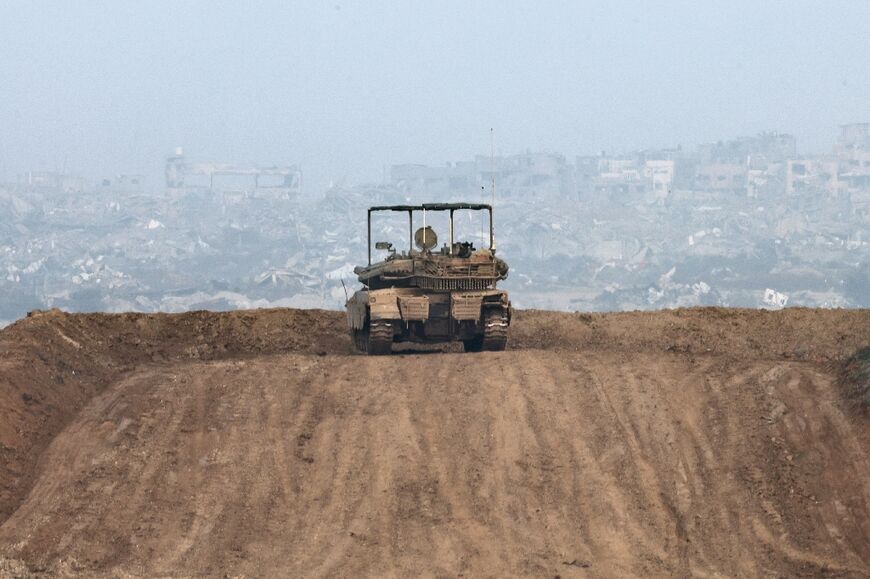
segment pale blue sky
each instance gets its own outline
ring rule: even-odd
[[[384,166],[406,162],[442,163],[489,152],[489,127],[495,127],[498,151],[549,150],[569,155],[696,143],[773,130],[795,133],[800,151],[825,151],[836,137],[838,123],[870,120],[870,1],[761,2],[385,2],[338,0],[323,2],[88,1],[66,2],[0,0],[0,178],[11,178],[28,169],[70,168],[92,177],[130,171],[159,176],[164,155],[181,144],[192,158],[302,164],[307,183],[318,188],[330,179],[379,180]]]

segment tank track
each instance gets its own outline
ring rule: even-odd
[[[495,351],[501,351],[505,350],[507,342],[509,323],[500,310],[490,310],[485,312],[483,321],[484,327],[483,333],[471,339],[462,341],[466,352]]]
[[[508,320],[503,316],[501,311],[493,310],[485,312],[484,319],[484,331],[482,341],[482,350],[487,351],[503,351],[506,347],[508,335]]]
[[[391,323],[371,323],[368,329],[365,351],[370,355],[388,355],[391,353],[393,338],[393,331]]]

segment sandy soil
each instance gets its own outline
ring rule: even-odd
[[[846,410],[837,381],[839,363],[870,339],[870,311],[787,310],[778,313],[694,308],[667,312],[598,315],[521,312],[515,317],[509,352],[476,354],[408,352],[379,359],[351,355],[340,313],[284,310],[170,316],[37,314],[0,332],[0,443],[0,574],[228,576],[800,576],[869,576],[870,568],[870,427],[866,416]]]

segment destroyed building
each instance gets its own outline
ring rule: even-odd
[[[65,193],[70,194],[83,192],[87,186],[86,180],[80,176],[59,171],[27,171],[19,180],[17,184],[20,189],[29,192],[54,193]]]
[[[302,178],[301,170],[295,166],[268,166],[246,165],[212,162],[192,162],[187,159],[182,148],[178,147],[173,154],[167,157],[165,168],[166,186],[167,190],[176,194],[195,191],[203,191],[288,199],[298,194],[301,190]]]
[[[156,186],[133,172],[88,182],[65,173],[31,175],[0,187],[0,325],[35,309],[171,311],[278,306],[341,308],[354,283],[353,266],[365,261],[365,209],[369,206],[435,200],[491,201],[492,177],[496,180],[496,234],[499,250],[513,266],[505,285],[518,307],[591,310],[667,308],[684,305],[870,307],[870,163],[866,124],[846,125],[828,153],[821,155],[796,154],[792,138],[774,133],[707,146],[575,157],[573,164],[558,154],[534,153],[469,159],[442,166],[395,165],[388,184],[336,186],[311,197],[298,195],[302,175],[296,168],[189,162],[180,150],[166,161],[166,187]],[[389,237],[391,224],[376,223],[372,233]]]

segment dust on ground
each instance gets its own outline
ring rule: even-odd
[[[0,574],[307,576],[624,576],[628,575],[813,576],[865,576],[870,574],[870,474],[868,422],[844,403],[843,366],[870,337],[870,311],[788,309],[777,312],[704,308],[650,313],[585,314],[521,311],[514,318],[508,352],[471,354],[410,351],[388,357],[353,356],[341,312],[289,310],[169,315],[37,313],[0,331],[0,499]]]

